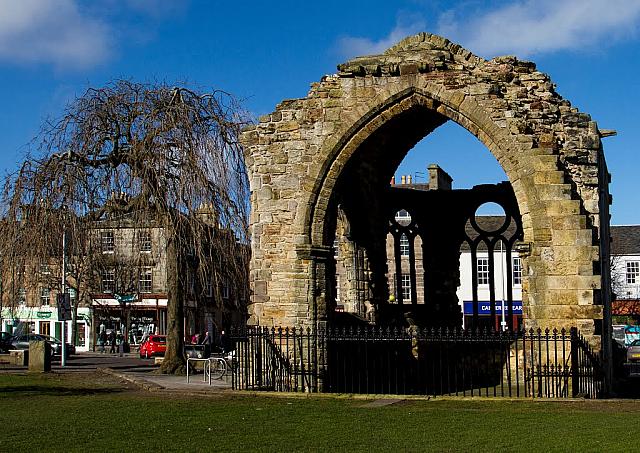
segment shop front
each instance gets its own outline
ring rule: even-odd
[[[167,299],[145,299],[122,303],[115,299],[104,299],[94,299],[92,303],[93,313],[93,323],[95,327],[92,332],[92,349],[96,350],[99,334],[104,331],[107,338],[113,331],[120,342],[125,339],[131,346],[137,346],[145,334],[166,334]]]
[[[44,306],[36,307],[20,306],[14,309],[6,308],[2,310],[2,331],[14,334],[34,333],[51,336],[61,340],[62,334],[62,322],[58,320],[57,310],[55,306]],[[77,333],[75,343],[76,351],[89,351],[88,334],[91,324],[90,309],[87,307],[79,307],[77,310],[76,323],[76,329]],[[73,333],[71,327],[73,321],[66,321],[66,342],[70,344],[74,343],[72,337]]]

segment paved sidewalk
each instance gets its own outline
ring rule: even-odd
[[[211,383],[204,381],[202,372],[190,376],[188,384],[186,376],[172,375],[165,375],[157,373],[159,366],[154,364],[154,359],[141,359],[135,352],[121,355],[117,354],[86,352],[80,352],[69,357],[66,362],[66,366],[62,367],[59,358],[55,358],[52,363],[52,371],[59,373],[68,373],[92,371],[98,370],[123,379],[149,390],[165,390],[191,392],[218,392],[231,389],[231,375],[226,376],[221,379],[212,379]],[[28,371],[27,367],[11,366],[1,366],[0,372],[17,373]]]
[[[186,376],[168,375],[158,374],[146,371],[119,370],[107,369],[102,370],[102,371],[121,378],[133,383],[147,390],[165,390],[191,392],[218,392],[226,390],[231,390],[231,383],[230,376],[226,376],[221,379],[212,379],[211,384],[203,379],[203,374],[190,375],[188,383]]]
[[[204,375],[200,372],[190,376],[188,383],[186,376],[176,375],[167,375],[158,373],[159,366],[155,364],[153,359],[140,359],[137,354],[125,354],[121,357],[117,354],[113,355],[96,353],[82,353],[77,355],[75,361],[69,361],[69,365],[81,362],[88,366],[94,366],[102,371],[126,380],[149,390],[167,390],[193,392],[205,392],[209,391],[214,392],[231,389],[231,376],[226,376],[222,379],[212,379],[211,384],[203,379]],[[65,371],[71,370],[65,367]]]

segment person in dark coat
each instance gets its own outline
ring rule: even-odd
[[[107,336],[105,330],[102,330],[99,335],[98,339],[99,351],[101,353],[105,353],[106,351],[105,346],[107,342]]]
[[[223,353],[226,353],[230,351],[229,342],[228,338],[224,330],[221,331],[220,342],[220,346],[222,350]]]
[[[109,335],[110,353],[114,354],[116,351],[116,334],[114,330],[112,330]]]
[[[208,330],[207,332],[206,330],[205,334],[202,339],[200,344],[204,345],[205,349],[205,357],[208,357],[211,352],[213,352],[211,347],[213,342],[211,337]]]
[[[200,344],[211,346],[212,342],[211,338],[208,331],[206,331],[204,336],[201,341]]]

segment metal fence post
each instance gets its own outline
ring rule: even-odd
[[[570,332],[571,356],[571,365],[572,387],[572,397],[575,398],[579,395],[579,350],[577,328],[575,327],[571,327]]]

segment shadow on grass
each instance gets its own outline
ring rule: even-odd
[[[127,370],[134,369],[142,371],[147,371],[151,372],[161,367],[153,365],[149,366],[150,365],[131,364],[133,365],[110,365],[109,367],[110,369],[119,370]]]
[[[0,387],[0,395],[3,394],[6,396],[32,396],[36,395],[51,396],[83,396],[105,394],[112,394],[124,392],[127,389],[114,387],[115,388],[83,388],[58,386],[36,385],[25,385],[23,386],[8,386]]]

